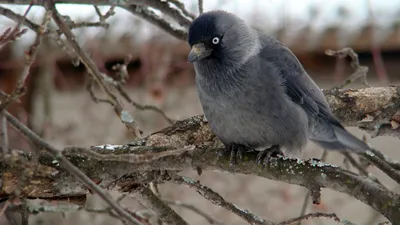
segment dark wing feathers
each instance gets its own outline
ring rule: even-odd
[[[282,78],[286,89],[286,93],[291,100],[301,106],[307,113],[309,115],[315,116],[325,120],[343,129],[343,127],[338,120],[334,117],[324,96],[318,87],[314,82],[307,74],[300,63],[290,50],[277,41],[274,41],[276,43],[271,43],[266,47],[263,48],[260,53],[261,59],[272,63],[278,67],[281,73],[281,78]],[[273,41],[272,39],[266,41]]]

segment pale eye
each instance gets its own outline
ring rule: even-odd
[[[212,40],[212,42],[214,45],[219,44],[220,40],[218,37],[214,37]]]

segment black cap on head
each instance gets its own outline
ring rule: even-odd
[[[188,36],[188,42],[190,46],[202,42],[206,43],[211,41],[213,37],[218,36],[222,36],[230,28],[239,21],[241,21],[239,18],[232,14],[225,11],[219,10],[207,12],[201,15],[193,21],[189,29]]]

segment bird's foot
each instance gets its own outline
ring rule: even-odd
[[[238,160],[242,160],[244,152],[246,152],[247,148],[246,146],[240,144],[236,144],[235,143],[231,144],[225,145],[225,148],[219,151],[218,154],[219,157],[222,156],[230,155],[230,159],[229,163],[230,167],[233,167],[236,163],[237,165]]]
[[[256,161],[258,165],[262,165],[262,168],[264,168],[267,163],[268,165],[268,163],[272,157],[276,157],[279,155],[285,156],[278,145],[274,145],[269,148],[265,150],[258,153]]]

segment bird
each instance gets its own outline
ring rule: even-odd
[[[188,56],[188,62],[193,64],[195,72],[195,81],[201,105],[212,132],[225,146],[225,151],[229,152],[232,164],[248,149],[258,151],[257,163],[266,163],[272,155],[280,153],[290,155],[295,155],[302,151],[309,140],[328,150],[344,151],[361,153],[369,149],[368,145],[347,131],[333,114],[321,90],[308,74],[291,50],[274,37],[268,35],[261,30],[251,27],[242,19],[232,13],[221,10],[214,10],[203,13],[193,20],[188,30],[188,42],[190,49]]]

